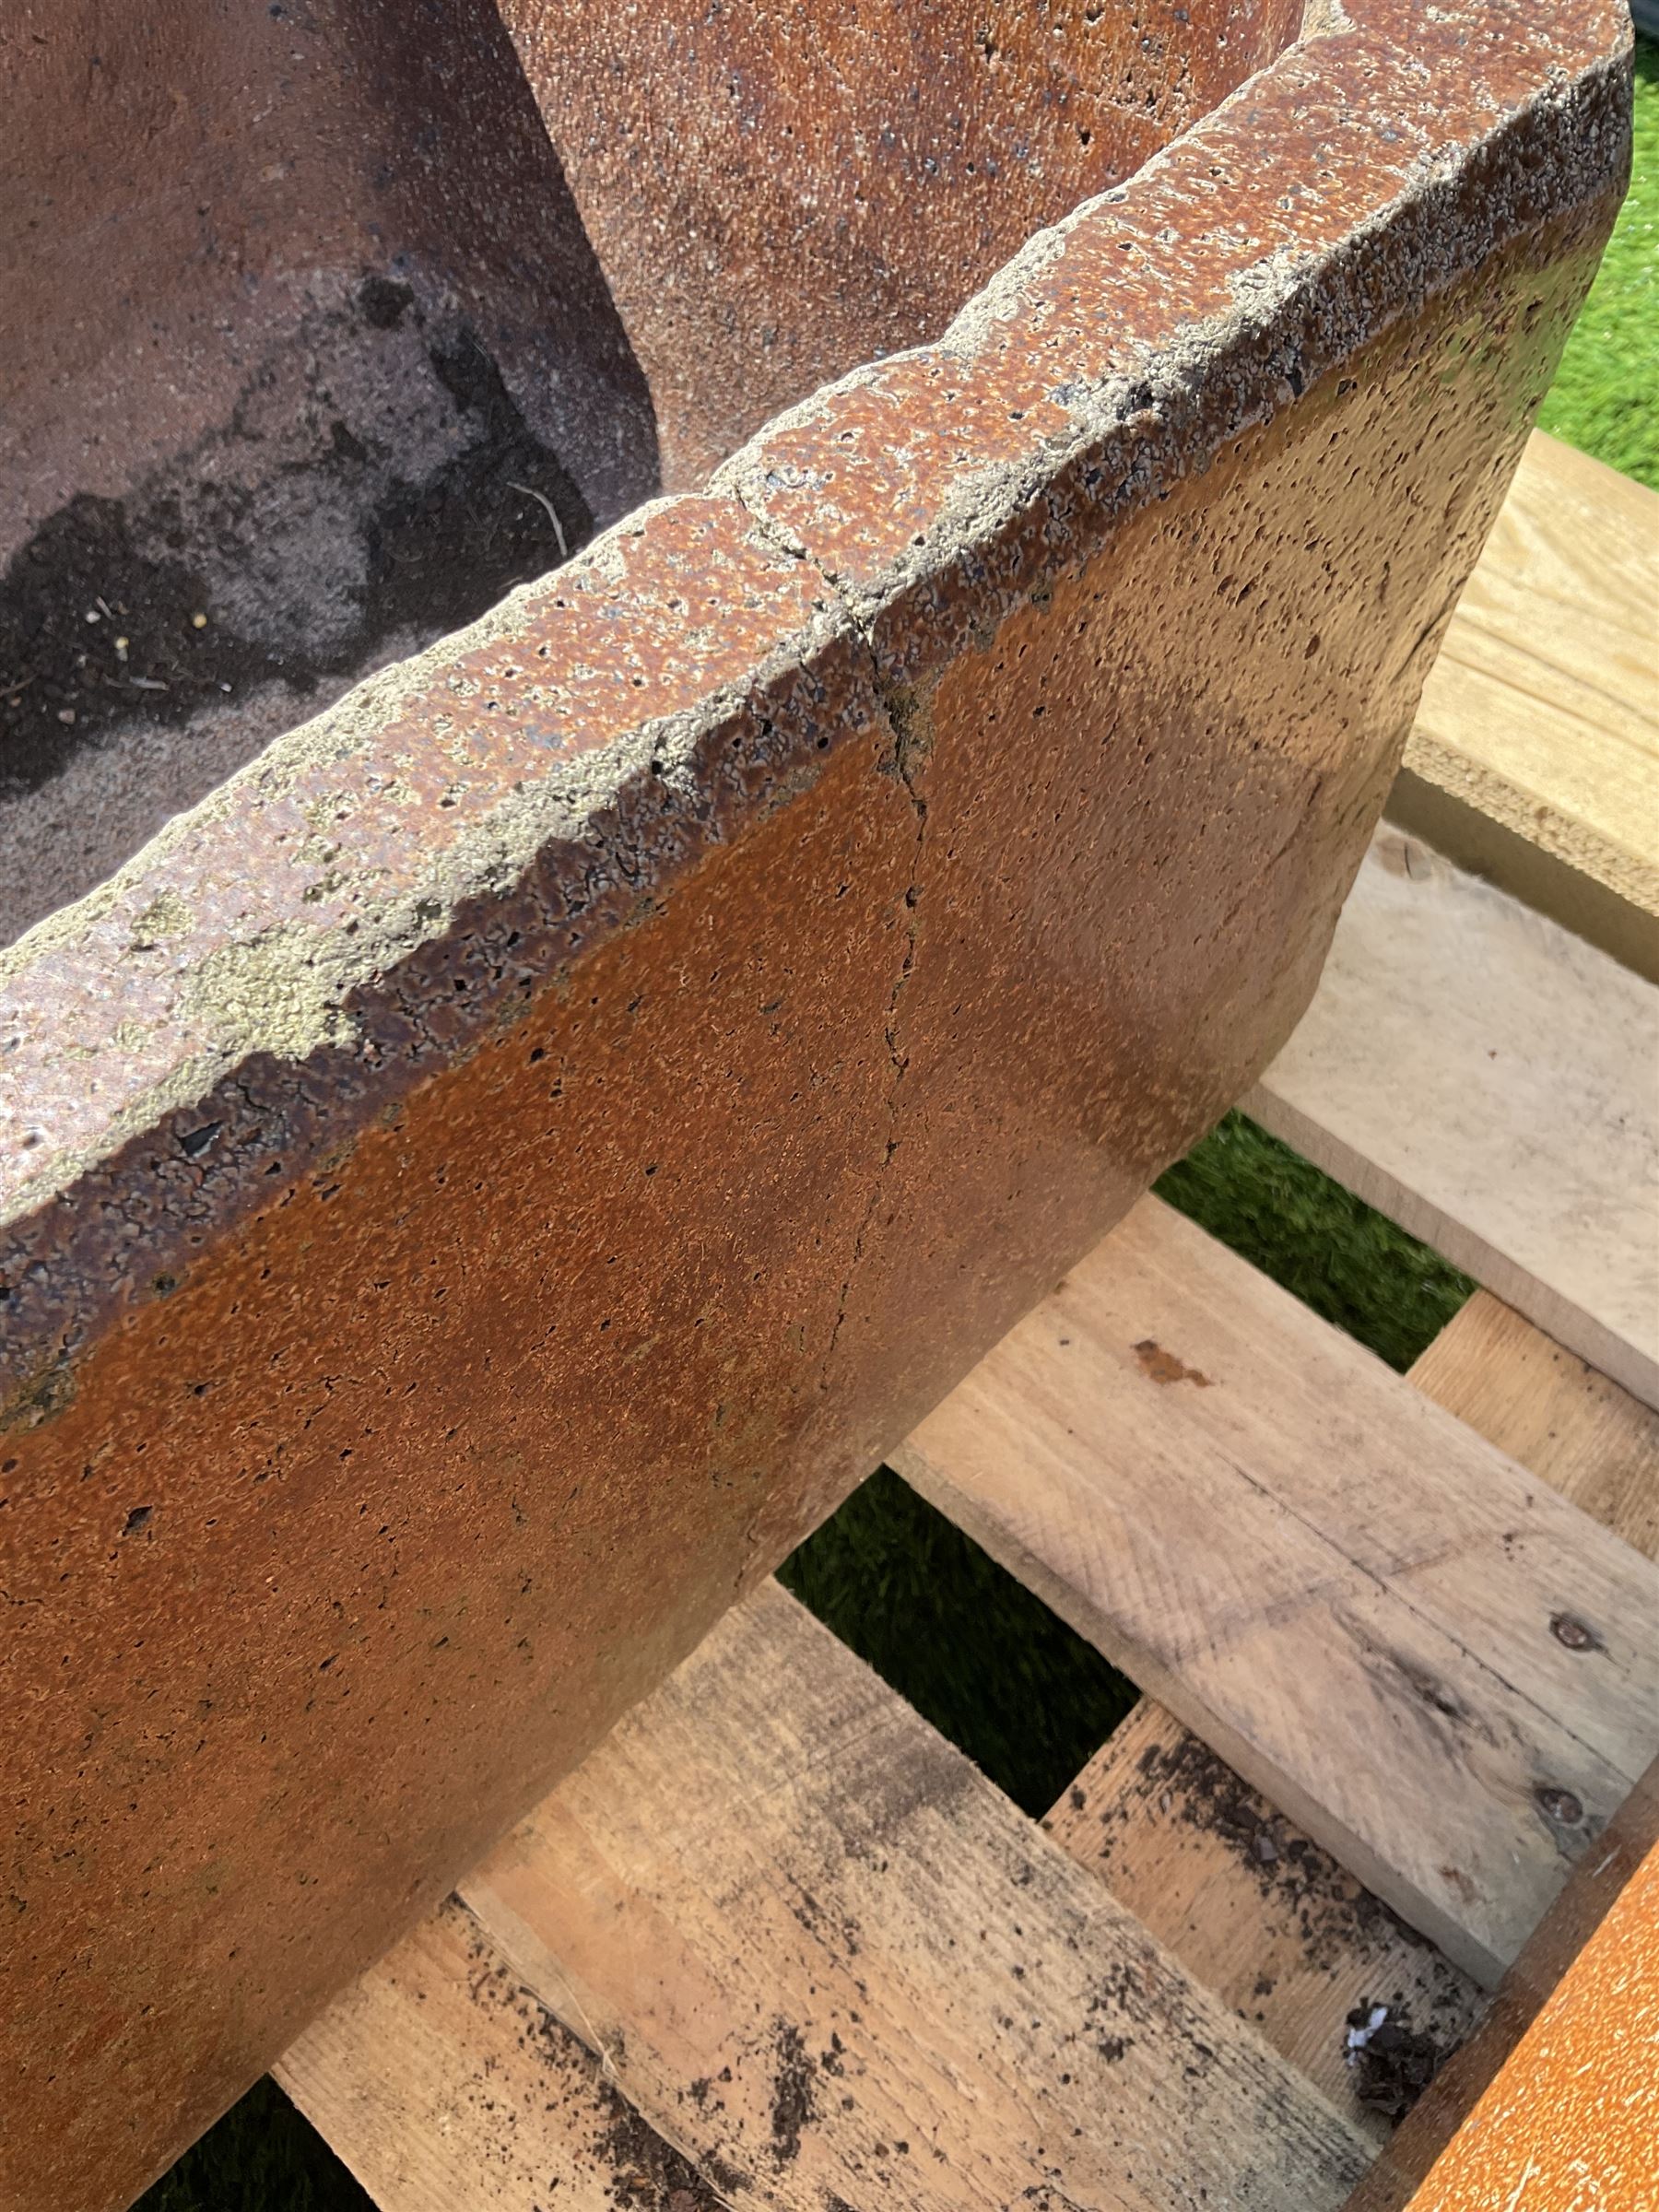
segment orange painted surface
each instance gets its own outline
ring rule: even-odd
[[[1411,2212],[1649,2212],[1659,2204],[1659,1847],[1653,1849],[1411,2202]]]

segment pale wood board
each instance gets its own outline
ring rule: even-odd
[[[970,1375],[894,1458],[907,1477],[1388,1903],[1480,1982],[1495,1983],[1585,1847],[1659,1747],[1659,1571],[1399,1377],[1155,1199],[1148,1199]],[[1566,1613],[1591,1624],[1595,1649],[1571,1652],[1550,1628]]]
[[[1481,1987],[1412,1931],[1153,1699],[1146,1698],[1081,1772],[1043,1823],[1051,1834],[1180,1959],[1195,1978],[1249,2021],[1358,2126],[1381,2143],[1394,2124],[1388,2114],[1359,2101],[1359,2075],[1347,2064],[1347,2018],[1352,2009],[1386,2004],[1393,2024],[1429,2037],[1442,2055],[1466,2037],[1487,2002]]]
[[[1055,1806],[1044,1825],[1206,1983],[1246,2016],[1338,2106],[1381,2135],[1389,2123],[1359,2108],[1346,2047],[1346,2016],[1362,2004],[1387,2003],[1393,2021],[1429,2035],[1441,2051],[1466,2033],[1480,2007],[1477,1987],[1393,1915],[1154,1700],[1145,1698]],[[1468,1300],[1412,1368],[1411,1382],[1648,1557],[1659,1559],[1659,1418],[1484,1291]],[[1578,1871],[1594,1871],[1605,1854],[1600,1844]]]
[[[1646,912],[1659,915],[1659,495],[1543,433],[1534,433],[1503,508],[1466,586],[1423,695],[1405,764],[1422,778],[1579,869]]]
[[[463,1907],[452,1900],[354,1984],[292,2045],[275,2071],[276,2080],[386,2212],[616,2212],[624,2204],[642,2212],[719,2212],[720,2200],[688,2166],[640,2123],[587,2049],[515,1980]]]
[[[1336,1179],[1430,1243],[1551,1335],[1650,1405],[1659,1403],[1659,988],[1386,825],[1379,833],[1345,907],[1316,997],[1292,1038],[1243,1103],[1248,1112]]]
[[[1659,1559],[1659,1415],[1484,1290],[1477,1290],[1420,1357],[1410,1372],[1414,1384],[1652,1560]]]
[[[1659,986],[1659,917],[1621,899],[1602,883],[1533,843],[1476,807],[1403,766],[1390,789],[1384,809],[1387,820],[1402,832],[1430,846],[1460,868],[1496,886],[1611,957],[1650,982]]]
[[[590,2041],[650,2124],[691,2155],[727,2204],[782,2212],[1068,2212],[1079,2206],[1164,2212],[1222,2205],[1308,2212],[1340,2202],[1369,2160],[1369,2146],[1249,2030],[1193,1983],[1112,1900],[775,1583],[724,1619],[698,1653],[463,1888],[466,1900],[515,1977]]]

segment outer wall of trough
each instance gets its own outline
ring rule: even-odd
[[[782,1555],[1250,1079],[1304,1005],[1438,641],[1609,226],[1628,160],[1628,29],[1614,7],[1393,7],[1291,52],[1120,191],[1035,241],[938,345],[855,376],[760,434],[712,490],[647,509],[560,572],[278,745],[104,887],[0,959],[0,1684],[11,1818],[0,1873],[0,2203],[121,2204]]]
[[[1655,2139],[1659,2136],[1659,2080],[1652,2058],[1659,2035],[1659,1845],[1641,1862],[1405,2208],[1406,2212],[1486,2212],[1491,2206],[1641,2206],[1653,2200]],[[1364,2212],[1395,2212],[1406,2202],[1386,2166],[1376,2183],[1365,2185]]]

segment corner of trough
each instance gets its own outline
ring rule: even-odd
[[[883,690],[912,691],[964,649],[986,641],[1013,606],[1091,558],[1121,521],[1298,399],[1310,385],[1512,239],[1562,212],[1602,206],[1606,226],[1629,171],[1630,42],[1629,18],[1608,0],[1579,0],[1552,22],[1502,0],[1423,8],[1405,0],[1359,0],[1311,12],[1304,38],[1126,180],[1031,237],[935,342],[860,368],[765,425],[712,479],[833,586],[875,652]]]

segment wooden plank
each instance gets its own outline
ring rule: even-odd
[[[1645,1560],[1180,1217],[1148,1199],[919,1429],[894,1461],[910,1479],[1403,1916],[1481,1982],[1494,1983],[1583,1850],[1659,1747],[1659,1573]],[[1589,1625],[1587,1648],[1570,1650],[1550,1625],[1568,1617]]]
[[[1650,982],[1659,984],[1659,917],[1627,902],[1598,881],[1519,835],[1471,805],[1403,765],[1390,789],[1384,810],[1388,822],[1415,840],[1430,846],[1463,870],[1488,881],[1611,957]]]
[[[1405,2106],[1390,2099],[1410,2070],[1376,2064],[1363,2072],[1351,2064],[1347,2037],[1349,2011],[1386,2005],[1392,2032],[1412,2037],[1411,2059],[1437,2065],[1468,2034],[1487,2002],[1481,1987],[1403,1923],[1153,1699],[1144,1699],[1061,1798],[1044,1823],[1050,1833],[1180,1959],[1194,1978],[1250,2022],[1340,2111],[1380,2143],[1386,2138]]]
[[[275,2071],[277,2081],[386,2212],[719,2212],[721,2200],[682,2159],[645,2126],[606,2077],[600,2062],[517,1982],[465,1910],[453,1900],[342,1995],[289,2050]]]
[[[725,2202],[743,2212],[1003,2212],[1111,2205],[1116,2212],[1194,2212],[1201,2206],[1315,2208],[1339,2202],[1369,2160],[1366,2144],[1248,2028],[1199,1989],[1117,1904],[774,1583],[729,1616],[665,1688],[637,1711],[465,1887],[465,1897],[515,1978],[584,2036],[650,2124],[692,2156]]]
[[[1470,1299],[1414,1365],[1410,1380],[1430,1396],[1651,1559],[1659,1559],[1659,1415],[1482,1289]]]
[[[1652,1406],[1659,1396],[1659,988],[1385,825],[1345,906],[1321,985],[1302,1022],[1244,1105],[1275,1134],[1444,1253],[1555,1338]]]
[[[1535,433],[1479,562],[1469,579],[1424,692],[1405,762],[1417,776],[1593,879],[1648,915],[1659,916],[1659,495],[1544,433]]]
[[[1659,1558],[1659,1417],[1547,1339],[1484,1291],[1472,1298],[1413,1367],[1412,1381],[1651,1558]],[[1352,2212],[1399,2212],[1504,2063],[1602,1918],[1659,1840],[1659,1764],[1650,1767],[1530,1937],[1479,2029],[1397,2133],[1356,2196]]]
[[[1441,2053],[1465,2036],[1479,2009],[1477,1987],[1389,1912],[1154,1700],[1145,1699],[1056,1804],[1045,1826],[1205,1983],[1247,2017],[1341,2109],[1382,2136],[1392,2133],[1382,2110],[1366,2110],[1359,2096],[1386,2091],[1389,2070],[1351,2066],[1345,2039],[1348,2012],[1381,2002],[1389,2006],[1390,2024]],[[1659,1418],[1484,1291],[1475,1294],[1413,1367],[1412,1383],[1651,1559],[1659,1558]],[[1571,1892],[1582,1902],[1643,1788],[1641,1783],[1595,1850],[1586,1855],[1503,1983],[1507,2043],[1482,2024],[1485,2071],[1475,2076],[1462,2059],[1431,2096],[1439,2130],[1400,2170],[1416,2181],[1560,1971],[1565,1954],[1543,1965],[1542,1931],[1578,1925],[1562,1909]]]

